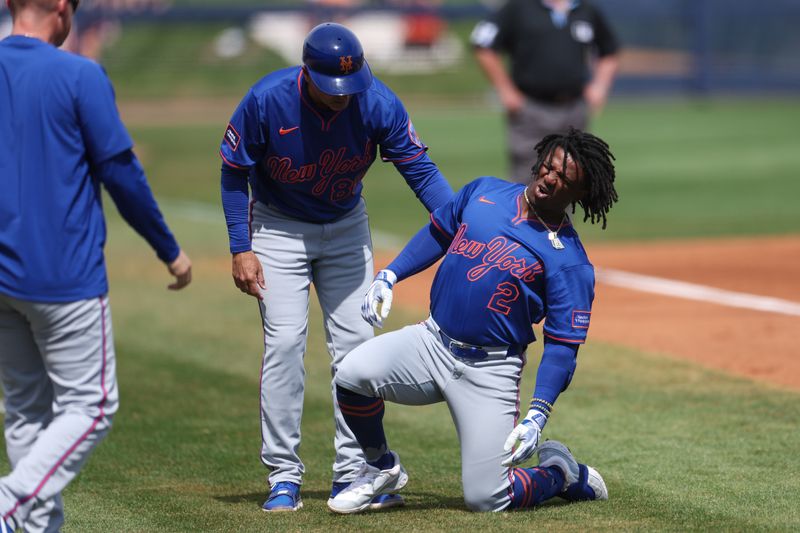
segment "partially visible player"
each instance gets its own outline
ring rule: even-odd
[[[606,214],[616,199],[613,157],[605,143],[593,135],[572,129],[565,135],[550,135],[535,147],[539,157],[528,185],[514,184],[488,176],[469,183],[448,204],[431,213],[431,223],[422,229],[387,268],[379,272],[364,300],[363,317],[372,324],[380,324],[387,315],[394,283],[426,268],[445,255],[432,284],[430,317],[424,322],[376,337],[355,349],[341,363],[335,378],[340,409],[367,456],[358,479],[329,503],[330,510],[341,513],[361,512],[375,495],[399,491],[408,479],[397,454],[389,449],[383,429],[384,400],[414,405],[446,401],[455,423],[461,447],[463,491],[467,507],[480,512],[530,507],[558,494],[570,500],[608,498],[604,481],[594,468],[578,464],[562,444],[548,441],[537,449],[538,440],[559,394],[568,387],[576,366],[577,347],[584,342],[589,327],[594,290],[594,272],[566,210],[580,204],[588,220],[606,222]],[[536,339],[530,324],[544,321],[544,349],[529,410],[519,425],[519,387],[528,345]],[[541,463],[535,468],[515,468],[537,452]]]
[[[258,299],[265,338],[260,387],[262,443],[261,460],[269,469],[270,495],[263,505],[265,511],[295,511],[302,506],[300,495],[304,466],[298,454],[304,390],[304,368],[310,287],[313,283],[321,305],[333,374],[345,353],[373,336],[373,328],[359,317],[360,302],[374,275],[371,239],[365,203],[361,196],[363,179],[379,150],[384,161],[392,162],[429,212],[447,202],[454,192],[429,157],[402,103],[388,87],[373,77],[356,35],[340,24],[324,23],[312,29],[304,41],[303,64],[270,73],[255,84],[243,99],[227,126],[221,146],[222,166],[222,201],[228,225],[234,282],[241,291]],[[353,479],[364,457],[334,403],[336,457],[333,467],[332,497]],[[381,496],[371,505],[384,507],[402,504],[400,497]]]
[[[95,447],[109,431],[118,402],[108,285],[103,253],[106,235],[100,185],[106,188],[126,221],[145,238],[176,279],[169,289],[181,289],[191,281],[191,261],[181,250],[165,223],[132,149],[132,142],[118,115],[111,84],[99,64],[58,49],[70,31],[78,0],[8,0],[13,20],[13,34],[0,42],[0,189],[0,364],[5,410],[5,444],[12,471],[0,480],[0,530],[59,531],[64,521],[61,491],[76,476]]]

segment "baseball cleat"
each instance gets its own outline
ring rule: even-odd
[[[558,441],[548,440],[539,446],[537,450],[539,455],[539,467],[549,467],[554,466],[563,472],[565,477],[564,489],[559,496],[570,501],[597,500],[608,500],[607,488],[603,479],[597,470],[587,465],[577,463],[568,448]]]
[[[397,494],[380,494],[373,498],[369,506],[369,510],[379,510],[397,507],[404,506],[405,502],[401,495]],[[346,482],[334,482],[332,486],[331,493],[327,503],[330,505],[331,501],[340,492],[351,483]]]
[[[285,512],[296,511],[302,508],[303,504],[300,497],[300,485],[292,482],[278,482],[272,489],[268,498],[262,506],[262,510],[266,512]]]
[[[390,452],[394,460],[394,466],[386,470],[381,470],[366,463],[362,464],[355,480],[328,501],[328,506],[331,511],[343,514],[349,514],[361,512],[369,508],[374,504],[380,505],[379,509],[402,504],[394,502],[390,505],[387,505],[388,500],[375,502],[376,498],[382,495],[394,493],[402,489],[408,481],[408,475],[399,460],[399,456],[394,452]]]

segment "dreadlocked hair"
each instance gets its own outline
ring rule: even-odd
[[[532,170],[535,176],[557,147],[561,147],[583,172],[585,186],[587,191],[583,198],[577,202],[584,210],[584,221],[590,218],[592,224],[602,220],[602,229],[606,228],[607,222],[606,215],[618,197],[614,184],[615,177],[614,158],[607,143],[592,134],[570,127],[566,134],[552,134],[545,137],[535,146],[538,158]],[[568,157],[564,157],[562,172],[566,173],[566,169]],[[573,203],[573,214],[576,207]]]

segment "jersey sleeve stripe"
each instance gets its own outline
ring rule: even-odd
[[[454,237],[450,234],[443,229],[437,222],[434,217],[432,213],[429,216],[432,224],[438,231],[447,237],[451,239]]]
[[[419,157],[427,151],[429,147],[425,147],[412,156],[402,159],[394,159],[382,157],[382,161],[387,162],[398,163],[402,163],[406,162],[411,161]]]
[[[229,161],[222,152],[222,150],[221,149],[219,153],[222,160],[223,158],[224,163],[234,168],[240,169],[243,170],[249,170],[249,168],[247,167],[241,166],[236,164]]]
[[[546,333],[544,335],[549,338],[559,341],[572,344],[583,344],[585,343],[585,339],[572,339],[557,337],[553,335]]]

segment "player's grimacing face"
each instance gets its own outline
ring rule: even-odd
[[[556,215],[565,211],[569,205],[580,200],[585,194],[584,174],[572,157],[568,156],[562,147],[557,147],[545,160],[538,170],[537,174],[533,176],[529,188],[534,204],[538,210]],[[567,164],[565,169],[564,164],[565,156]]]

